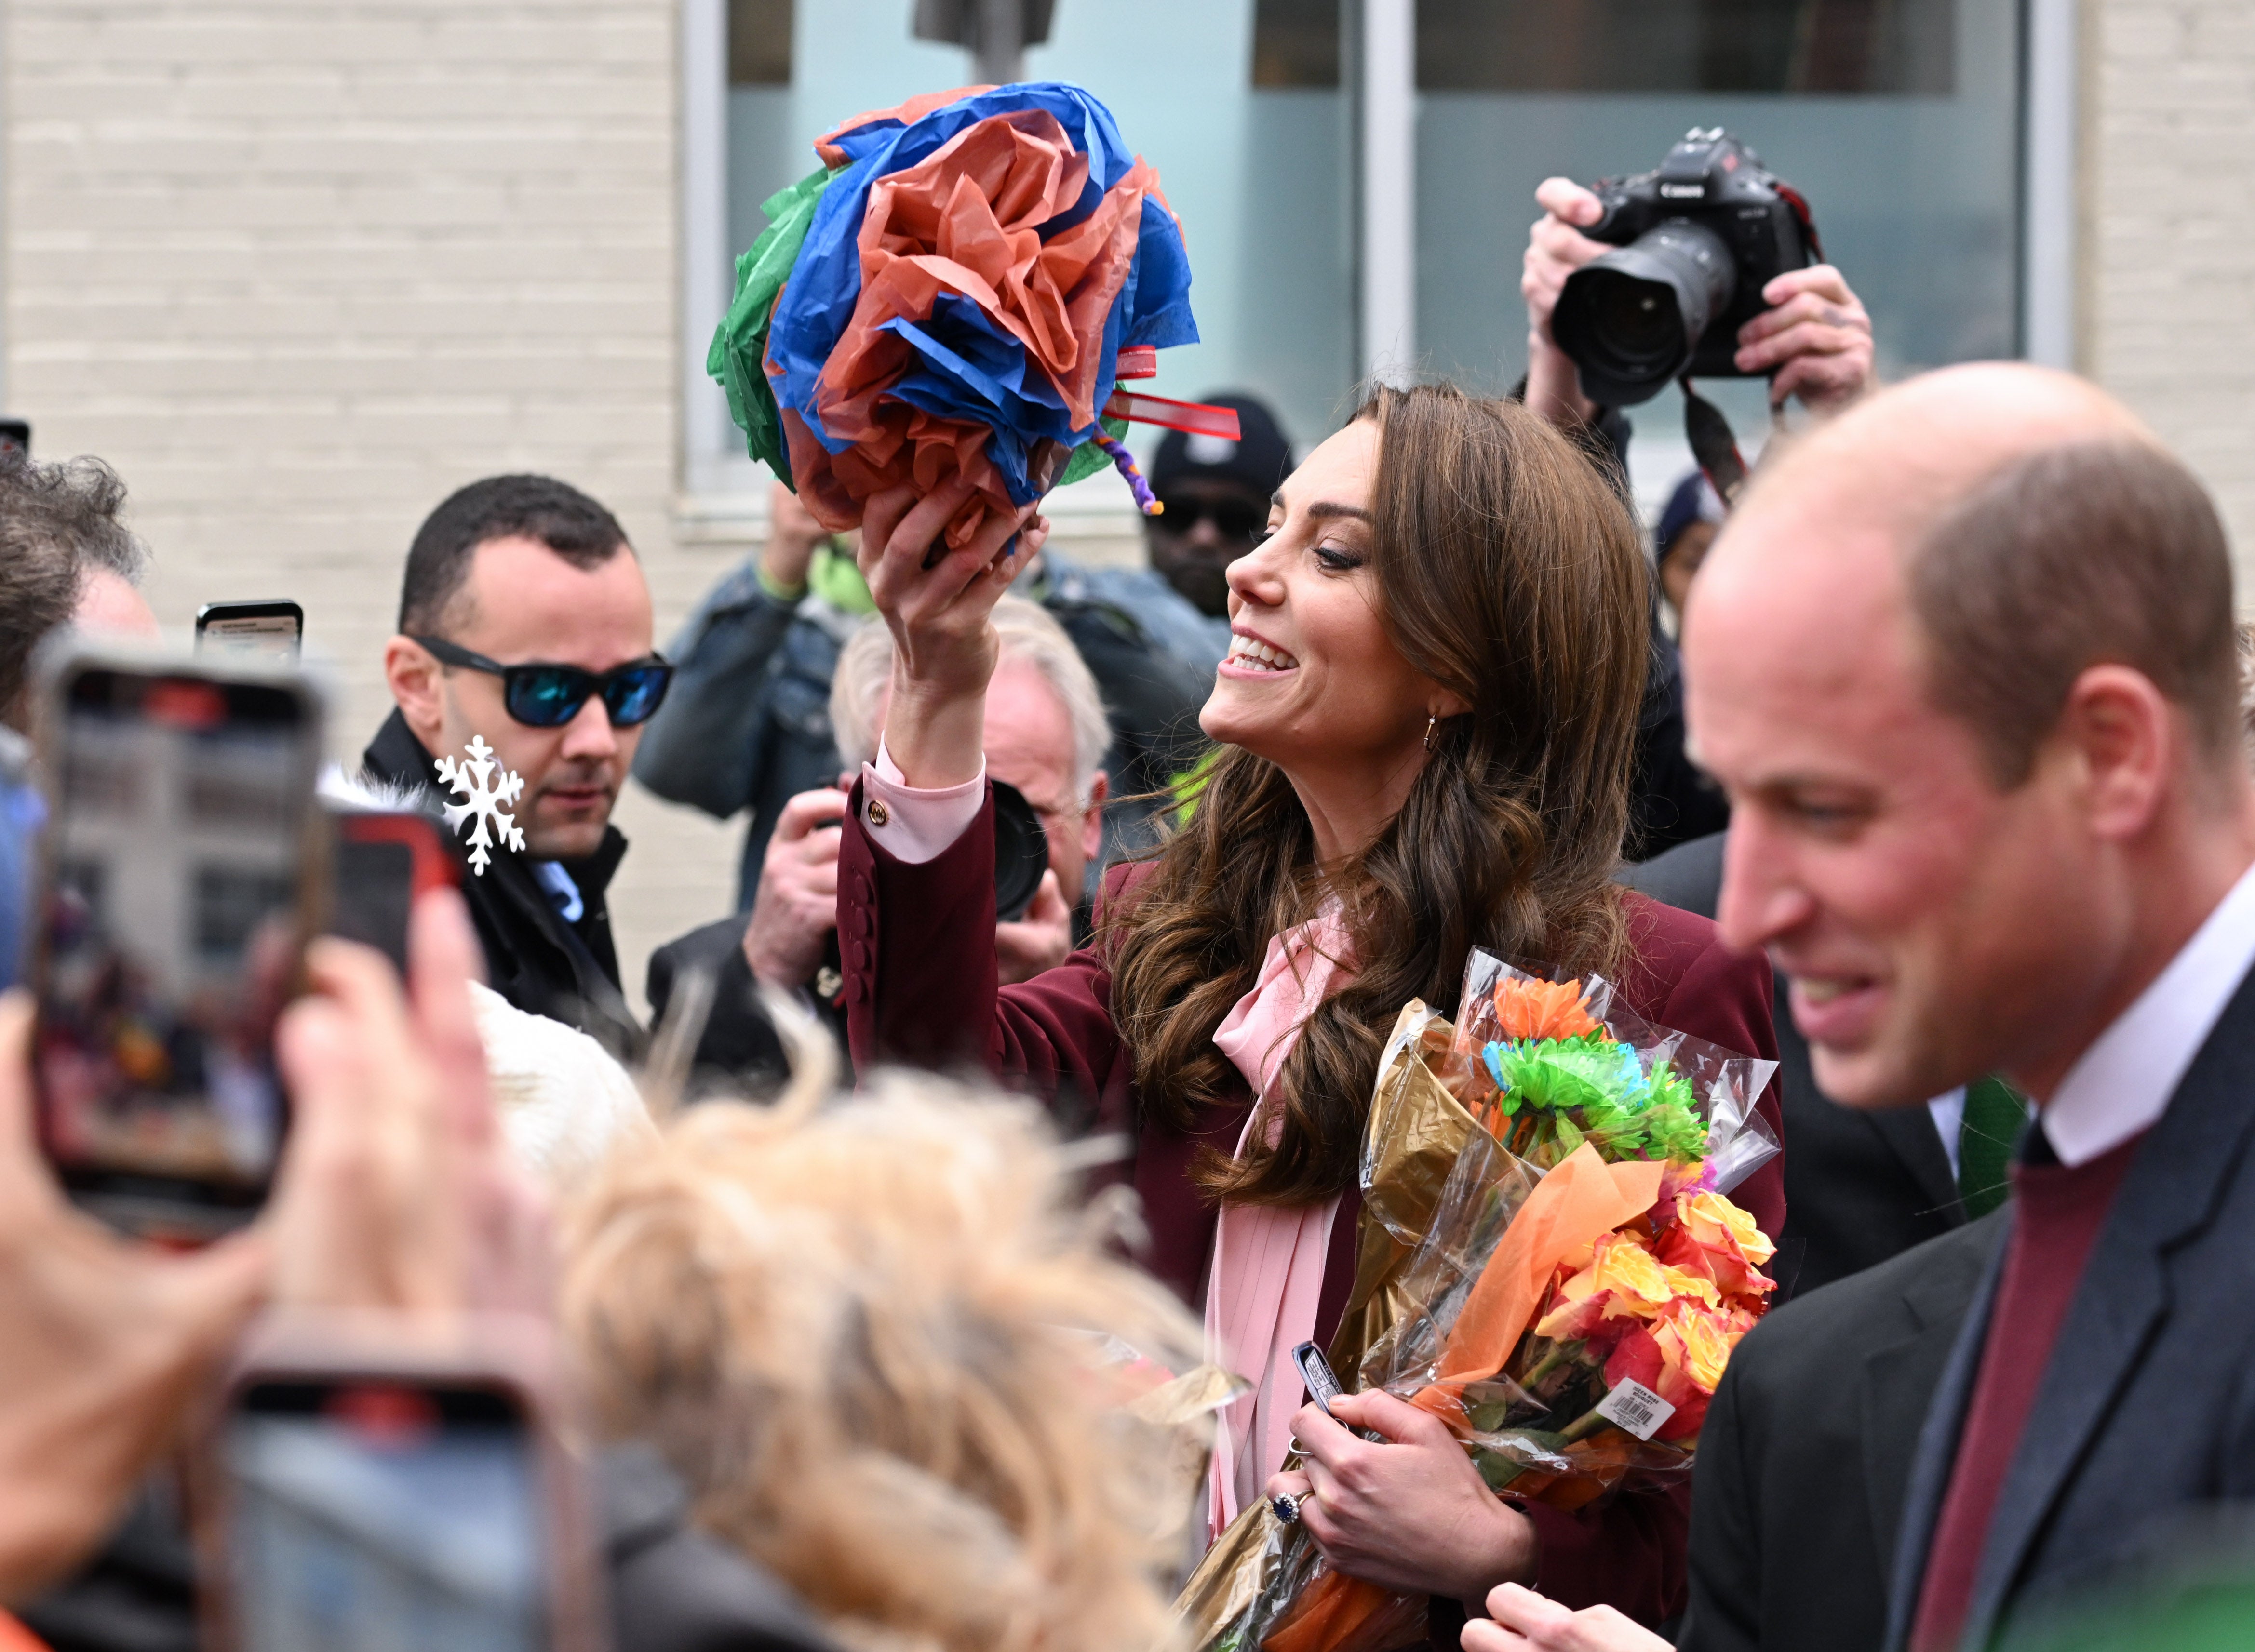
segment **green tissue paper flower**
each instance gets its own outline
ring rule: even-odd
[[[1633,1049],[1591,1033],[1565,1040],[1489,1044],[1483,1053],[1486,1066],[1502,1092],[1499,1106],[1507,1117],[1534,1115],[1538,1125],[1528,1147],[1538,1162],[1555,1163],[1588,1139],[1607,1160],[1659,1158],[1689,1163],[1704,1156],[1706,1133],[1691,1086],[1663,1060],[1646,1072]]]
[[[770,224],[736,262],[737,289],[733,304],[711,343],[706,368],[727,391],[734,419],[745,432],[749,457],[762,461],[788,486],[794,486],[776,404],[762,365],[774,304],[799,254],[821,193],[836,174],[824,168],[774,194],[761,206]]]

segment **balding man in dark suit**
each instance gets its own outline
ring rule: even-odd
[[[2125,410],[2084,382],[2029,367],[1987,363],[1933,374],[1873,396],[1783,453],[1750,488],[1701,573],[1683,633],[1692,739],[1734,805],[1718,922],[1734,945],[1763,947],[1791,980],[1790,1005],[1825,1094],[1858,1109],[1907,1109],[1989,1072],[2006,1074],[2038,1109],[2016,1155],[2000,1241],[1979,1263],[1942,1366],[1877,1381],[1894,1404],[1932,1382],[1905,1477],[1881,1589],[1844,1597],[1823,1630],[1826,1647],[1958,1652],[2041,1632],[2171,1535],[2255,1499],[2255,786],[2241,748],[2230,546],[2211,500]],[[1836,1450],[1789,1478],[1732,1480],[1713,1424],[1793,1368],[1876,1377],[1869,1319],[1828,1326],[1840,1295],[1876,1289],[1867,1273],[1788,1306],[1739,1347],[1709,1421],[1696,1488],[1687,1647],[1787,1647],[1790,1602],[1767,1593],[1772,1577],[1823,1591],[1878,1554],[1814,1550],[1765,1501],[1812,1508],[1874,1489],[1853,1453]],[[1467,1628],[1471,1652],[1561,1640],[1502,1598],[1496,1629]],[[1570,1625],[1580,1646],[1629,1646],[1611,1624]]]

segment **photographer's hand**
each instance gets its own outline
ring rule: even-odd
[[[965,546],[946,550],[942,536],[973,489],[959,476],[927,497],[905,486],[873,495],[866,504],[858,564],[896,641],[891,696],[886,718],[884,747],[910,788],[937,790],[975,780],[983,771],[984,701],[999,650],[990,618],[994,603],[1039,548],[1047,528],[1031,505],[1012,514],[991,513]]]
[[[1527,405],[1556,425],[1585,424],[1595,416],[1598,407],[1580,392],[1577,367],[1554,342],[1550,320],[1564,282],[1573,271],[1612,248],[1581,234],[1579,228],[1597,223],[1605,211],[1595,194],[1568,178],[1554,176],[1539,186],[1535,197],[1546,212],[1532,227],[1523,262],[1521,290],[1528,309],[1529,327]]]
[[[789,992],[812,980],[822,964],[825,938],[836,926],[839,827],[849,801],[846,791],[821,788],[787,799],[764,855],[754,906],[741,945],[755,979]]]
[[[189,1255],[172,1254],[123,1238],[68,1206],[40,1158],[34,1135],[29,1054],[32,1010],[29,997],[18,991],[0,999],[0,1348],[5,1348],[7,1378],[0,1408],[0,1604],[22,1600],[69,1571],[102,1541],[137,1481],[170,1446],[208,1376],[230,1348],[264,1289],[271,1251],[263,1233],[242,1232]]]
[[[1033,900],[1021,920],[996,924],[996,948],[999,984],[1022,983],[1062,963],[1071,951],[1072,906],[1063,896],[1055,871],[1045,872]]]
[[[1749,320],[1740,330],[1735,363],[1743,373],[1774,372],[1768,393],[1774,409],[1796,393],[1813,412],[1835,413],[1874,387],[1872,331],[1868,314],[1839,271],[1830,265],[1816,265],[1776,276],[1764,289],[1763,299],[1774,307]]]

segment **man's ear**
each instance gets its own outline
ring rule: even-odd
[[[2118,841],[2134,837],[2146,830],[2194,759],[2190,732],[2179,709],[2141,672],[2120,664],[2099,664],[2084,669],[2072,686],[2050,741],[2062,744],[2078,769],[2089,828],[2100,837]]]
[[[439,750],[444,744],[443,668],[427,651],[407,636],[396,634],[384,645],[383,665],[387,683],[410,731],[427,750]]]
[[[1103,806],[1108,796],[1108,774],[1100,769],[1096,772],[1089,790],[1090,802],[1082,819],[1082,848],[1084,858],[1092,864],[1099,858],[1102,851]]]

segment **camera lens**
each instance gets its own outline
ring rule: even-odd
[[[998,922],[1021,920],[1037,892],[1043,875],[1050,869],[1047,839],[1038,815],[1022,794],[1005,781],[992,780],[996,843],[996,904]],[[1068,900],[1078,900],[1078,891],[1064,892]]]
[[[1711,320],[1728,311],[1735,292],[1735,269],[1728,249],[1715,233],[1687,220],[1674,220],[1654,228],[1628,246],[1606,253],[1568,277],[1553,316],[1553,336],[1578,367],[1584,393],[1600,404],[1622,407],[1647,401],[1682,373]]]

